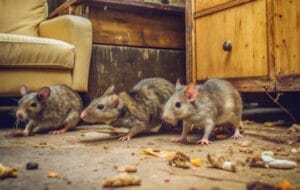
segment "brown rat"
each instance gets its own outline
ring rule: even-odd
[[[191,82],[188,86],[181,86],[178,81],[176,85],[176,93],[172,95],[165,105],[163,116],[164,120],[169,123],[174,124],[179,120],[183,120],[184,123],[181,137],[171,140],[174,142],[184,142],[187,140],[187,136],[192,126],[205,128],[203,138],[196,143],[203,144],[213,143],[208,139],[215,125],[223,123],[229,122],[235,127],[235,131],[233,138],[237,139],[243,136],[239,133],[239,125],[241,124],[242,108],[242,101],[239,92],[234,88],[232,84],[224,80],[218,79],[210,79],[202,85],[197,86]]]
[[[23,97],[19,101],[16,114],[17,120],[22,121],[29,121],[24,130],[24,135],[28,135],[44,131],[50,131],[49,134],[58,134],[63,133],[72,128],[76,127],[76,126],[80,119],[80,113],[83,107],[82,101],[80,96],[69,88],[65,86],[59,85],[48,87],[43,87],[37,92],[27,93],[27,88],[24,84],[20,88],[20,93]]]
[[[122,92],[118,94],[114,93],[114,86],[109,87],[102,96],[92,101],[88,107],[81,113],[81,118],[85,121],[91,123],[102,122],[110,125],[114,127],[125,127],[130,129],[128,135],[120,138],[121,141],[127,140],[139,133],[149,131],[149,130],[162,124],[161,115],[163,111],[164,104],[175,91],[175,85],[164,79],[160,78],[148,78],[141,81],[134,86],[130,93]]]

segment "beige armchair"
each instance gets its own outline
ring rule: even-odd
[[[47,8],[47,0],[0,0],[0,96],[14,96],[19,95],[19,85],[26,84],[31,91],[38,90],[41,86],[59,84],[64,84],[79,92],[83,92],[87,91],[92,42],[92,30],[90,21],[86,18],[70,15],[57,17],[46,21],[48,15]]]

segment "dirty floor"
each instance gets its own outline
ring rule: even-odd
[[[11,133],[11,129],[0,130],[0,164],[16,167],[19,171],[17,178],[7,178],[0,181],[0,190],[13,189],[47,189],[51,190],[64,189],[102,189],[102,181],[105,177],[116,175],[115,165],[124,165],[131,164],[136,165],[138,170],[135,175],[141,177],[142,181],[141,185],[128,188],[129,189],[210,189],[218,190],[235,189],[246,189],[246,183],[253,181],[261,181],[276,185],[285,179],[289,181],[295,189],[300,189],[299,145],[297,132],[288,132],[287,127],[267,126],[246,121],[244,128],[244,138],[237,141],[228,138],[223,140],[216,140],[210,146],[197,145],[193,143],[181,144],[170,143],[168,139],[179,136],[179,134],[170,134],[148,135],[135,138],[128,142],[119,142],[114,140],[82,142],[83,134],[92,131],[97,131],[97,127],[80,127],[76,130],[60,135],[53,136],[47,135],[39,135],[28,137],[13,138],[5,136]],[[210,168],[206,158],[207,154],[221,154],[230,160],[244,163],[247,158],[256,154],[260,155],[261,151],[273,151],[277,158],[281,158],[293,160],[298,160],[297,168],[288,170],[260,168],[249,168],[247,164],[245,166],[239,165],[236,173]],[[176,168],[168,165],[164,158],[141,155],[141,149],[150,148],[161,150],[180,151],[193,158],[200,158],[202,162],[200,167],[187,169]],[[26,170],[26,163],[31,161],[39,162],[39,170]],[[52,171],[60,175],[56,178],[48,178],[47,174]],[[249,146],[241,147],[243,141],[252,141]],[[195,141],[197,136],[191,134],[188,141]],[[295,147],[298,153],[290,152]]]

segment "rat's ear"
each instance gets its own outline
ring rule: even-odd
[[[180,81],[179,77],[176,82],[176,91],[180,89],[182,86],[180,82]]]
[[[21,96],[23,96],[27,94],[28,90],[27,91],[27,86],[24,84],[23,83],[20,87],[19,91]]]
[[[194,83],[190,83],[187,87],[185,91],[184,95],[187,100],[191,102],[195,101],[198,94],[198,90],[196,85]]]
[[[111,101],[114,108],[117,108],[119,104],[119,96],[117,95],[112,95],[111,97]]]
[[[112,85],[104,92],[103,96],[112,95],[114,92],[115,87],[116,86]]]
[[[38,101],[43,102],[45,102],[49,97],[51,93],[51,91],[49,87],[42,87],[37,93],[37,97]]]

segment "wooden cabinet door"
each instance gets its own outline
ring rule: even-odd
[[[227,3],[231,3],[237,1],[235,0],[194,0],[195,2],[195,10],[196,12],[201,11],[202,11],[212,8],[219,6],[221,6]]]
[[[266,9],[266,4],[265,0],[257,0],[218,12],[201,17],[195,19],[195,51],[194,49],[195,58],[196,80],[204,80],[215,77],[224,78],[234,78],[251,77],[268,76],[267,51],[267,38]],[[228,52],[223,50],[223,43],[228,40],[230,40],[232,44],[232,50]]]
[[[275,0],[274,6],[275,6],[274,28],[275,38],[275,74],[278,76],[284,76],[300,74],[300,0],[293,0],[289,1],[279,0]]]

